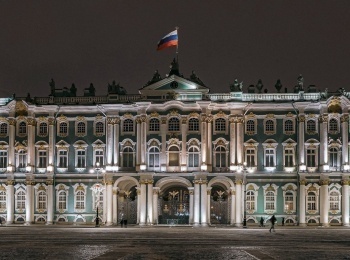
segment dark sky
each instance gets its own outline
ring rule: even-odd
[[[58,88],[69,87],[74,81],[80,96],[91,81],[95,86],[98,95],[105,95],[107,91],[107,83],[115,80],[125,87],[128,93],[136,93],[152,76],[157,68],[163,77],[169,70],[169,65],[175,54],[175,49],[156,51],[157,42],[179,25],[179,51],[180,71],[188,78],[193,69],[206,85],[211,88],[211,92],[228,92],[230,84],[237,78],[244,83],[244,89],[261,79],[266,87],[273,91],[277,79],[281,79],[283,86],[291,92],[299,74],[303,73],[305,85],[314,84],[320,89],[337,90],[340,86],[350,91],[350,1],[299,0],[285,1],[281,0],[271,1],[267,0],[195,1],[184,0],[140,1],[39,0],[31,1],[0,0],[0,97],[14,93],[18,96],[25,96],[28,91],[33,96],[48,96],[50,92],[48,83],[53,77]]]

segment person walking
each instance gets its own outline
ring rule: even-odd
[[[271,218],[270,217],[271,226],[269,232],[271,233],[272,228],[274,233],[275,231],[275,227],[274,226],[277,219],[276,218],[273,214]]]
[[[282,216],[282,226],[284,226],[285,220],[284,216],[283,218]]]
[[[260,222],[260,227],[264,227],[264,221],[263,217],[261,217]]]

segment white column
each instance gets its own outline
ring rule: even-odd
[[[166,117],[162,117],[164,118],[161,118],[161,124],[160,128],[161,140],[162,145],[161,146],[161,153],[160,157],[161,171],[166,171],[167,162],[166,153],[166,121]]]
[[[305,180],[301,180],[300,182],[299,199],[299,225],[302,226],[306,226],[306,213],[305,215],[306,207],[306,193],[305,186],[306,182]]]
[[[146,221],[148,225],[151,225],[153,222],[153,180],[148,180],[147,189],[147,219]]]
[[[114,136],[113,141],[114,145],[113,158],[113,165],[117,167],[119,166],[119,138],[120,124],[120,120],[119,118],[115,118],[115,123],[113,127],[114,129]]]
[[[328,188],[329,180],[321,180],[320,183],[321,186],[320,191],[320,222],[322,226],[328,226],[329,224],[328,218],[329,214],[329,197]]]
[[[28,165],[32,166],[32,167],[31,171],[33,172],[34,171],[35,163],[35,148],[34,144],[35,136],[35,119],[33,118],[29,118],[27,119],[28,137],[28,143],[27,147],[28,147],[27,155]]]
[[[146,185],[145,181],[141,181],[141,192],[140,197],[141,195],[140,204],[140,225],[145,225],[146,223],[146,209],[147,203],[146,205],[147,198],[146,189]]]
[[[15,211],[14,204],[15,206],[14,201],[14,181],[12,180],[8,180],[7,183],[6,191],[7,193],[7,224],[12,224],[14,221],[14,209]]]
[[[111,180],[107,180],[106,185],[106,208],[107,212],[106,221],[106,225],[108,226],[113,224],[113,200],[112,202],[113,196],[113,186],[112,188],[113,181]]]
[[[137,188],[137,224],[140,224],[141,207],[141,188]]]
[[[299,128],[298,137],[299,157],[299,165],[304,167],[305,163],[305,154],[304,145],[305,139],[304,141],[305,125],[305,115],[299,115]],[[299,169],[302,170],[304,169]]]
[[[49,141],[48,158],[48,165],[53,166],[54,166],[54,152],[55,140],[54,123],[54,118],[50,118],[48,119],[49,127]]]
[[[231,202],[231,206],[230,211],[231,209],[231,214],[230,225],[234,225],[235,224],[236,210],[235,212],[236,203],[236,199],[234,187],[232,187],[230,188]]]
[[[9,153],[8,160],[8,165],[11,166],[15,166],[15,151],[14,147],[15,143],[15,126],[16,122],[14,118],[10,118],[8,119],[9,123],[9,147],[8,149]],[[15,170],[13,167],[13,171]]]
[[[187,136],[187,117],[183,118],[182,117],[181,134],[182,143],[181,156],[181,171],[187,171],[187,152],[186,148]]]
[[[348,128],[349,120],[349,116],[348,114],[344,114],[341,116],[342,134],[342,160],[343,170],[350,170],[343,166],[346,165],[349,165],[348,150],[348,133],[349,129]],[[346,166],[348,167],[350,166]]]
[[[141,131],[141,120],[138,116],[136,119],[137,128],[136,129],[136,137],[137,141],[136,146],[136,170],[138,171],[140,170],[141,158],[141,145],[143,137]]]
[[[210,226],[211,220],[210,216],[211,206],[211,191],[212,187],[207,187],[207,200],[206,198],[207,202],[206,204],[207,214],[207,224],[209,224]]]
[[[239,117],[238,119],[237,117],[237,148],[236,152],[237,156],[237,164],[239,165],[243,165],[243,157],[244,153],[243,151],[244,145],[243,147],[244,139],[244,121],[243,117]],[[237,197],[237,192],[236,195]]]
[[[114,120],[111,118],[107,118],[106,137],[106,148],[107,152],[106,157],[107,165],[110,166],[113,164],[113,156],[114,140],[113,136],[114,138],[113,124]]]
[[[234,119],[235,118],[231,117],[229,123],[230,121],[230,166],[232,166],[236,164],[236,135]]]
[[[319,120],[320,122],[320,161],[321,171],[325,171],[329,169],[328,164],[328,152],[327,145],[328,147],[327,140],[327,136],[328,131],[327,127],[328,117],[326,114],[322,114]]]
[[[206,119],[206,115],[204,114],[202,114],[201,119],[201,155],[202,165],[207,165],[207,134]]]
[[[207,120],[207,159],[208,171],[212,172],[212,156],[213,158],[212,151],[212,123],[213,119],[212,117],[208,117]]]
[[[113,211],[112,215],[113,223],[118,225],[118,202],[117,197],[118,191],[117,189],[119,188],[115,188],[114,190],[113,188]]]
[[[147,128],[146,119],[147,119],[146,115],[142,115],[140,118],[141,122],[141,143],[140,150],[141,148],[140,155],[140,165],[142,165],[142,167],[146,167],[146,149],[147,137],[146,132]]]
[[[200,221],[200,185],[198,180],[195,180],[194,183],[194,207],[193,205],[194,211],[194,225],[199,225]]]
[[[189,191],[189,224],[193,224],[194,220],[194,189],[193,187],[189,187],[188,189]]]
[[[48,180],[46,181],[47,189],[47,223],[45,223],[49,225],[53,224],[54,218],[54,204],[53,187],[53,180]]]
[[[33,223],[33,217],[32,219],[34,204],[33,197],[33,185],[36,183],[30,180],[28,181],[26,181],[26,225],[29,225]]]
[[[235,226],[240,227],[242,226],[242,180],[237,180],[235,181],[236,187],[236,204],[235,202],[236,209]]]
[[[158,223],[158,201],[159,191],[159,187],[154,187],[153,190],[153,224],[157,225]]]
[[[343,226],[349,226],[349,187],[350,181],[348,180],[343,180],[342,183],[342,220]]]

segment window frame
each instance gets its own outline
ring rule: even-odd
[[[267,185],[263,186],[264,194],[264,212],[268,214],[274,214],[276,211],[277,213],[277,208],[278,190],[278,186],[274,184],[265,184]],[[267,205],[272,205],[272,207],[271,208]],[[269,197],[269,201],[268,199]],[[273,199],[270,199],[271,198]]]

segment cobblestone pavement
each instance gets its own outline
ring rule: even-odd
[[[246,229],[226,227],[217,228],[213,227],[205,228],[179,227],[135,227],[121,228],[113,227],[109,228],[105,227],[96,228],[87,226],[2,226],[0,230],[1,241],[0,246],[0,259],[120,259],[124,260],[145,259],[273,259],[350,259],[350,228],[300,228],[296,227],[290,228],[277,228],[275,233],[269,233],[268,228],[250,228]]]

